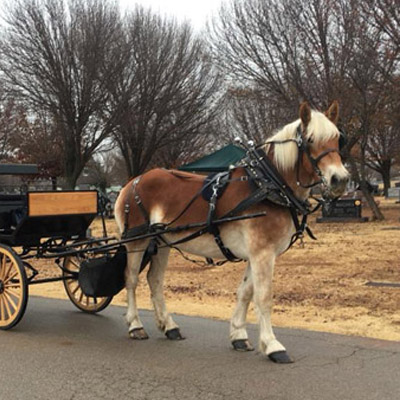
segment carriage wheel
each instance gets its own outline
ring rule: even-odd
[[[87,313],[96,313],[104,310],[111,302],[114,296],[104,297],[90,297],[85,295],[82,290],[77,279],[73,278],[62,280],[67,294],[73,304],[79,309]],[[75,273],[79,272],[81,263],[86,257],[85,253],[74,256],[66,257],[64,260],[63,266],[65,270]],[[63,276],[65,277],[69,275],[67,272],[63,271]]]
[[[21,320],[25,312],[28,298],[28,284],[25,269],[22,262],[12,249],[4,245],[0,245],[0,329],[5,330],[12,328]]]

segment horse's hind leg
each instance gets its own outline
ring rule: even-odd
[[[178,325],[176,324],[167,310],[164,297],[163,288],[165,271],[168,263],[168,258],[170,250],[169,248],[163,248],[158,250],[158,253],[152,257],[150,267],[147,276],[147,278],[151,292],[151,297],[154,307],[156,322],[159,329],[166,334],[167,338],[171,340],[179,340],[183,339],[180,333]]]
[[[249,341],[246,329],[246,319],[248,308],[253,296],[253,286],[250,263],[245,270],[243,279],[238,289],[236,306],[231,320],[230,329],[230,339],[235,350],[240,351],[250,351],[254,350]]]
[[[139,340],[148,339],[148,336],[139,317],[136,298],[136,291],[139,275],[139,271],[143,255],[143,252],[130,252],[128,247],[128,254],[126,274],[126,280],[127,300],[128,306],[126,318],[129,328],[129,336],[133,339]]]

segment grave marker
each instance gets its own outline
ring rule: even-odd
[[[368,221],[368,217],[362,217],[362,203],[361,199],[356,198],[354,199],[339,199],[328,207],[324,207],[322,210],[322,217],[317,218],[317,223],[324,222],[364,222]]]

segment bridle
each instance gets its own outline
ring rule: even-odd
[[[303,139],[306,135],[302,132],[301,123],[297,128],[296,132],[296,136],[297,137],[279,141],[275,140],[268,141],[264,144],[282,144],[290,142],[296,143],[298,148],[298,156],[296,166],[296,184],[301,187],[305,189],[309,189],[318,185],[322,183],[325,187],[329,186],[323,174],[318,165],[323,158],[329,154],[333,152],[340,153],[346,142],[346,136],[343,131],[339,130],[340,135],[339,140],[339,149],[335,148],[329,148],[320,153],[315,159],[311,154],[309,142]],[[303,156],[304,153],[306,155],[315,173],[320,179],[310,184],[303,184],[300,179],[300,167]]]

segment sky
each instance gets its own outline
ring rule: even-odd
[[[189,20],[194,28],[197,30],[201,30],[205,25],[208,18],[217,13],[222,2],[222,0],[120,0],[121,8],[132,8],[136,4],[140,4],[146,7],[150,7],[155,11],[159,12],[161,15],[172,16],[176,17],[178,21]]]
[[[126,9],[133,8],[135,4],[140,4],[146,7],[150,7],[154,11],[158,12],[163,16],[175,16],[179,22],[183,22],[185,20],[189,20],[192,24],[192,25],[196,30],[200,30],[204,28],[208,17],[209,19],[212,15],[216,15],[221,5],[224,0],[118,0],[123,10]],[[11,0],[0,0],[0,12],[6,5]]]

